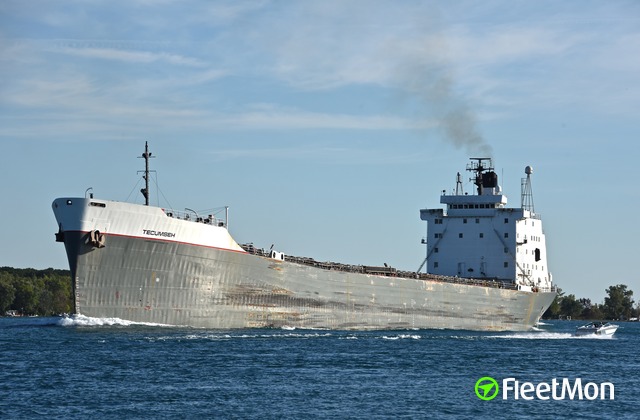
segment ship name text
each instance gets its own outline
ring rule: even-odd
[[[172,232],[160,231],[153,230],[143,229],[143,233],[146,235],[153,236],[157,236],[171,238],[175,238],[176,234]]]

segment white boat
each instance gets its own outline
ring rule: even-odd
[[[591,322],[591,323],[581,326],[576,329],[576,336],[593,335],[597,335],[610,336],[615,333],[619,326],[614,324],[598,322]]]

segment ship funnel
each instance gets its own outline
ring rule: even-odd
[[[497,176],[494,171],[491,158],[470,158],[472,162],[467,165],[467,171],[475,172],[475,176],[469,180],[477,186],[477,195],[483,195],[484,188],[493,188],[497,187]]]

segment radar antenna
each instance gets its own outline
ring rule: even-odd
[[[535,214],[533,196],[531,182],[531,175],[533,172],[533,168],[530,166],[526,166],[525,171],[527,177],[521,179],[521,207],[523,210],[527,210]]]
[[[483,172],[488,171],[493,171],[494,169],[492,165],[492,159],[487,157],[483,158],[470,158],[471,162],[467,165],[467,171],[476,172],[475,178],[470,178],[470,181],[474,183],[477,187],[477,191],[478,195],[482,195],[484,186],[483,179]],[[487,166],[483,165],[483,161],[487,161]]]

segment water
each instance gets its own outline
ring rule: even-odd
[[[0,418],[201,418],[513,418],[639,418],[640,364],[637,359],[640,336],[640,323],[623,323],[613,338],[573,338],[576,322],[550,322],[538,331],[526,333],[482,333],[466,331],[432,330],[360,332],[274,329],[219,331],[134,324],[118,320],[79,318],[71,319],[49,318],[0,318]],[[474,391],[476,381],[486,375],[499,380],[511,376],[522,382],[550,382],[554,378],[580,378],[585,382],[612,382],[615,387],[615,400],[527,400],[502,399],[502,392],[492,401],[479,400]]]

